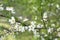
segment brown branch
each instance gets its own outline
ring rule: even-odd
[[[26,24],[20,21],[21,20],[16,20],[16,22],[20,23],[24,26],[29,26],[31,24]],[[0,14],[0,17],[4,17],[7,18],[7,16]]]

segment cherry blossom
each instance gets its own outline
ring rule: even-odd
[[[12,15],[11,19],[9,19],[10,24],[14,24],[15,23],[15,19]]]

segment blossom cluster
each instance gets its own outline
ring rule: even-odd
[[[35,28],[42,28],[44,26],[40,24],[36,25],[36,22],[35,21],[31,21],[30,24],[32,25],[26,26],[22,26],[21,23],[16,22],[14,17],[11,17],[11,19],[9,19],[9,21],[12,27],[10,27],[14,29],[14,31],[25,32],[27,29],[30,33],[32,31],[35,36],[39,36],[39,34]],[[23,22],[28,20],[26,19],[24,19]]]
[[[7,6],[4,10],[3,4],[0,4],[0,11],[6,10],[12,13],[13,14],[15,14],[15,9],[12,7]]]
[[[42,24],[36,24],[36,21],[31,21],[29,26],[22,26],[21,23],[16,22],[14,17],[11,17],[11,19],[9,19],[10,25],[11,23],[11,29],[12,27],[11,31],[12,29],[16,32],[17,31],[21,32],[25,32],[27,29],[30,33],[32,31],[35,37],[39,37],[40,35],[39,31],[38,33],[36,29],[36,28],[39,29],[45,28],[44,27],[44,25]],[[49,27],[48,26],[47,31],[48,33],[49,34],[42,33],[44,32],[41,33],[46,35],[44,36],[49,36],[47,35],[50,34],[52,34],[54,30],[54,28],[52,27],[53,28]],[[26,19],[28,18],[24,19],[23,21],[24,23],[24,20],[27,21]],[[59,34],[59,33],[56,35],[60,37]],[[52,24],[51,26],[56,26],[53,24]],[[60,29],[57,29],[58,32]],[[22,18],[22,17],[21,16],[21,18]]]

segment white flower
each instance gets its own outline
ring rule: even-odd
[[[15,14],[14,8],[12,7],[6,7],[7,12],[8,11],[11,11],[12,14]]]
[[[48,33],[52,33],[53,29],[54,28],[48,28]]]
[[[56,30],[59,31],[60,31],[60,27]]]
[[[11,11],[15,10],[12,8],[14,7],[6,7],[6,10]]]
[[[31,21],[31,25],[35,25],[36,21]]]
[[[54,40],[58,40],[56,37]]]
[[[31,31],[32,30],[32,26],[28,26],[29,29],[27,30]]]
[[[22,27],[23,26],[19,26],[19,31],[21,31]]]
[[[35,27],[34,27],[30,30],[34,31],[35,29]]]
[[[37,28],[42,28],[44,26],[40,24],[39,25],[38,23]]]
[[[34,31],[35,29],[35,27],[31,25],[27,27],[30,29],[27,30],[31,31]]]
[[[0,38],[0,40],[2,40],[2,38]]]
[[[50,25],[55,27],[55,24],[52,24]]]
[[[44,12],[43,16],[43,20],[46,21],[47,21],[47,12]]]
[[[2,7],[0,7],[1,12],[3,10],[5,9]]]
[[[24,18],[21,16],[17,18],[22,19]]]
[[[24,18],[23,22],[28,21],[28,19],[26,18]]]
[[[48,30],[48,33],[52,32],[51,31],[50,27]]]
[[[15,26],[16,30],[19,26],[17,23]]]
[[[56,4],[56,7],[59,8],[59,4]]]
[[[21,32],[25,32],[25,28],[21,26],[19,26],[19,31]]]
[[[34,33],[35,36],[37,33],[36,29],[33,33]]]
[[[57,36],[60,37],[60,32],[59,33],[58,31]]]
[[[28,26],[29,30],[28,28],[29,31],[34,31],[36,26],[35,23],[37,22],[33,21],[32,21],[30,26]]]
[[[12,14],[15,14],[15,11],[11,11]]]
[[[27,26],[23,28],[25,28],[26,31],[28,28]]]
[[[43,17],[43,18],[47,18],[47,12],[44,12]]]
[[[21,32],[25,32],[25,30],[23,26],[21,29]]]
[[[39,33],[35,30],[33,31],[34,37],[40,37]]]
[[[14,29],[15,27],[16,31],[20,31],[19,30],[20,23],[16,23]]]
[[[46,34],[43,36],[47,37],[49,35]]]
[[[9,19],[10,24],[14,24],[15,22],[15,18],[13,17],[10,18],[12,19]]]

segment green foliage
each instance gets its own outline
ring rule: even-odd
[[[43,26],[48,28],[51,27],[56,28],[56,29],[60,27],[60,17],[59,19],[60,15],[60,0],[43,0],[45,1],[41,0],[0,0],[0,4],[3,4],[4,10],[2,11],[0,11],[0,14],[4,15],[7,19],[7,20],[11,18],[11,16],[14,16],[17,22],[20,22],[23,26],[30,25],[31,20],[32,21],[36,21],[38,25],[39,23],[45,25]],[[36,40],[39,38],[34,38],[33,35],[28,32],[24,33],[17,33],[19,34],[14,33],[16,36],[16,38],[13,38],[14,35],[12,34],[7,36],[4,40],[14,40],[12,39],[17,40]],[[53,34],[49,34],[47,33],[47,29],[42,29],[38,32],[42,34],[42,32],[46,34],[48,34],[48,35],[47,37],[43,37],[47,40],[53,40],[53,37],[55,37],[57,33],[58,32],[51,33]],[[14,9],[16,13],[14,14],[11,13],[11,11],[7,11],[6,8],[7,7],[14,7]],[[29,19],[29,21],[23,22],[21,22],[23,21],[17,18],[18,17],[21,16],[25,17]],[[47,21],[45,21],[43,20],[43,16],[44,12],[47,12],[47,17],[48,15]],[[0,27],[0,35],[4,35],[6,33],[3,32],[4,28]],[[59,6],[59,8],[56,7],[57,3]],[[50,26],[53,24],[55,24],[55,26]],[[37,16],[37,19],[34,18]],[[52,39],[49,38],[52,37]],[[60,40],[60,38],[57,39]],[[1,21],[1,16],[0,19]],[[1,23],[1,22],[0,21],[0,23]],[[3,23],[4,25],[4,22]],[[8,23],[7,24],[8,26]]]

